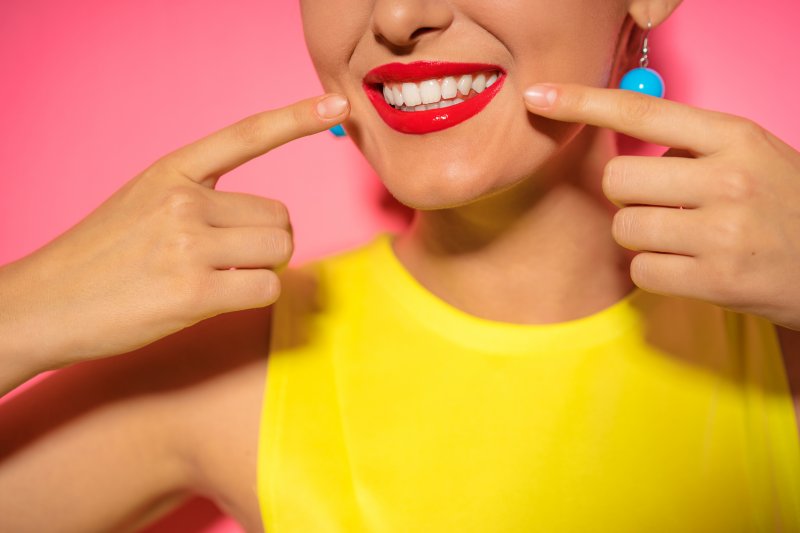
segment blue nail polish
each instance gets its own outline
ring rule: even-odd
[[[652,69],[639,67],[631,70],[625,74],[620,83],[620,89],[630,90],[657,97],[663,97],[665,91],[664,82],[659,73]]]
[[[341,124],[339,124],[335,126],[329,129],[329,130],[334,136],[339,137],[345,137],[346,133],[344,129]]]

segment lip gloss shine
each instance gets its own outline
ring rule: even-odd
[[[500,90],[505,80],[505,70],[498,66],[489,64],[420,61],[407,64],[391,63],[373,69],[364,78],[363,87],[368,97],[382,119],[392,128],[403,133],[412,134],[424,134],[442,130],[460,124],[482,111]],[[434,78],[469,74],[489,70],[498,70],[498,79],[491,87],[459,104],[443,108],[421,111],[403,111],[396,109],[386,102],[378,85],[389,82],[411,82]]]

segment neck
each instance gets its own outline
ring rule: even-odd
[[[454,208],[416,212],[412,225],[395,241],[395,253],[412,275],[431,292],[461,310],[486,319],[517,323],[547,323],[567,321],[592,314],[613,304],[633,289],[628,272],[631,254],[614,242],[611,236],[611,221],[616,208],[602,193],[601,180],[604,164],[617,153],[613,132],[585,126],[580,134],[540,172],[509,189],[477,202]]]

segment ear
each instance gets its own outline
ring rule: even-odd
[[[682,0],[628,0],[628,12],[638,26],[643,29],[647,28],[648,19],[654,28],[664,22],[677,7],[681,4]]]

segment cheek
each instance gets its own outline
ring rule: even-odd
[[[626,16],[626,2],[617,0],[502,0],[491,4],[492,8],[481,8],[474,16],[479,17],[482,25],[502,42],[513,58],[520,91],[538,81],[567,82],[577,82],[595,86],[607,86],[621,28]]]
[[[365,27],[368,23],[372,7],[362,0],[301,0],[301,12],[305,42],[311,59],[320,80],[326,91],[334,91],[341,90],[341,81],[349,78],[348,61],[359,40],[365,33]],[[347,12],[347,17],[341,14]]]

